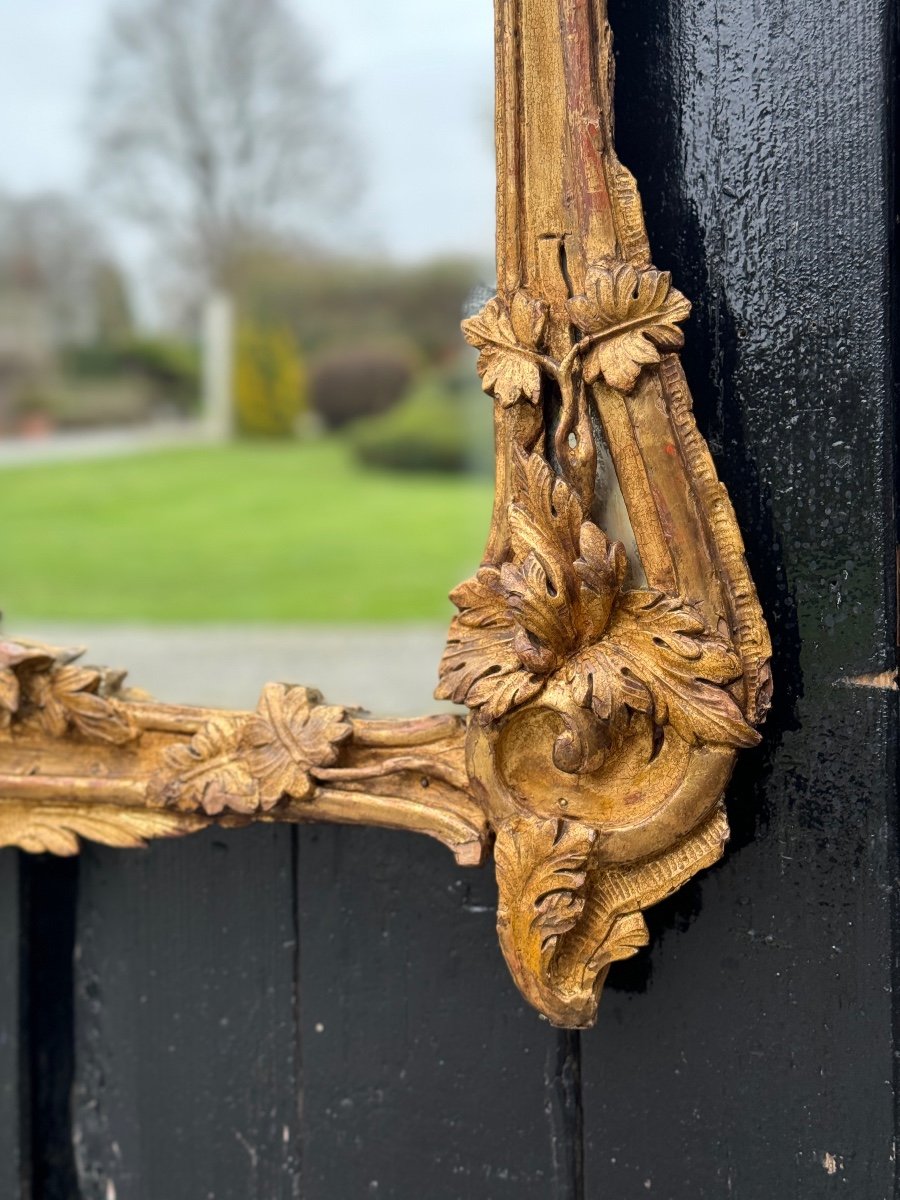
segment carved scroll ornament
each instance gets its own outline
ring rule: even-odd
[[[0,642],[0,844],[71,854],[82,837],[121,847],[218,825],[319,820],[373,824],[425,832],[445,842],[463,865],[478,865],[492,843],[499,887],[498,930],[503,953],[523,994],[556,1025],[590,1026],[610,964],[636,953],[649,939],[642,913],[720,857],[729,833],[722,800],[738,748],[754,746],[769,702],[769,640],[746,564],[733,510],[695,423],[678,357],[690,304],[652,264],[636,186],[613,152],[611,132],[611,42],[603,0],[497,0],[498,293],[462,330],[479,352],[478,371],[495,407],[497,477],[494,516],[482,566],[451,595],[456,607],[436,695],[468,707],[469,715],[389,722],[329,704],[308,688],[269,684],[252,714],[162,705],[124,686],[123,674],[79,665],[78,654],[18,640]]]

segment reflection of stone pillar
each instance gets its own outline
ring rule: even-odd
[[[214,292],[207,299],[204,312],[203,331],[203,420],[210,437],[217,440],[229,440],[234,432],[233,375],[233,351],[234,329],[233,302],[224,292]]]

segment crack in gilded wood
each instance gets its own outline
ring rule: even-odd
[[[638,952],[649,940],[642,913],[721,857],[729,834],[722,798],[738,749],[755,745],[771,697],[770,645],[731,504],[698,429],[678,356],[690,304],[651,259],[637,185],[612,148],[612,45],[604,0],[496,0],[498,295],[462,326],[496,415],[496,497],[483,563],[451,596],[458,607],[439,672],[438,696],[469,706],[469,719],[445,715],[391,723],[328,703],[313,689],[270,683],[253,713],[163,705],[125,686],[123,673],[80,665],[80,653],[12,639],[0,643],[0,844],[71,855],[82,837],[123,847],[206,828],[264,822],[336,821],[414,830],[440,839],[464,865],[478,865],[495,841],[499,941],[514,978],[528,1000],[559,1027],[591,1025],[610,964]],[[594,515],[623,513],[623,529],[601,528]],[[597,485],[597,461],[612,465],[616,480]],[[604,486],[616,486],[621,503],[605,503]]]

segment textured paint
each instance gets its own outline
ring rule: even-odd
[[[623,159],[640,178],[656,260],[696,302],[685,362],[698,413],[745,531],[749,560],[774,637],[776,700],[763,747],[739,766],[728,805],[735,837],[724,863],[650,918],[654,947],[648,963],[613,975],[596,1034],[583,1040],[588,1198],[664,1196],[667,1200],[809,1198],[842,1193],[874,1199],[894,1195],[893,983],[897,692],[882,688],[834,687],[836,681],[893,670],[895,618],[892,431],[887,319],[890,161],[887,136],[888,8],[879,0],[650,0],[639,6],[618,0],[610,8],[619,48],[618,141]]]
[[[557,1060],[558,1035],[532,1013],[517,993],[495,946],[496,890],[491,872],[461,871],[442,848],[414,835],[322,827],[299,828],[300,990],[304,1080],[303,1113],[303,1200],[378,1197],[400,1200],[579,1200],[568,1184],[573,1167],[574,1095]]]
[[[75,962],[76,1064],[72,1133],[79,1173],[80,1200],[276,1200],[296,1200],[299,1193],[298,1055],[294,985],[297,947],[294,923],[292,834],[289,829],[259,828],[200,835],[188,843],[164,843],[133,855],[93,848],[82,857]]]

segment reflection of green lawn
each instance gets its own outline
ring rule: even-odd
[[[340,443],[252,445],[158,451],[112,460],[32,466],[0,471],[0,605],[19,630],[23,618],[184,621],[218,620],[331,621],[438,618],[450,614],[446,592],[476,565],[490,516],[491,487],[484,479],[362,472],[354,468]]]

